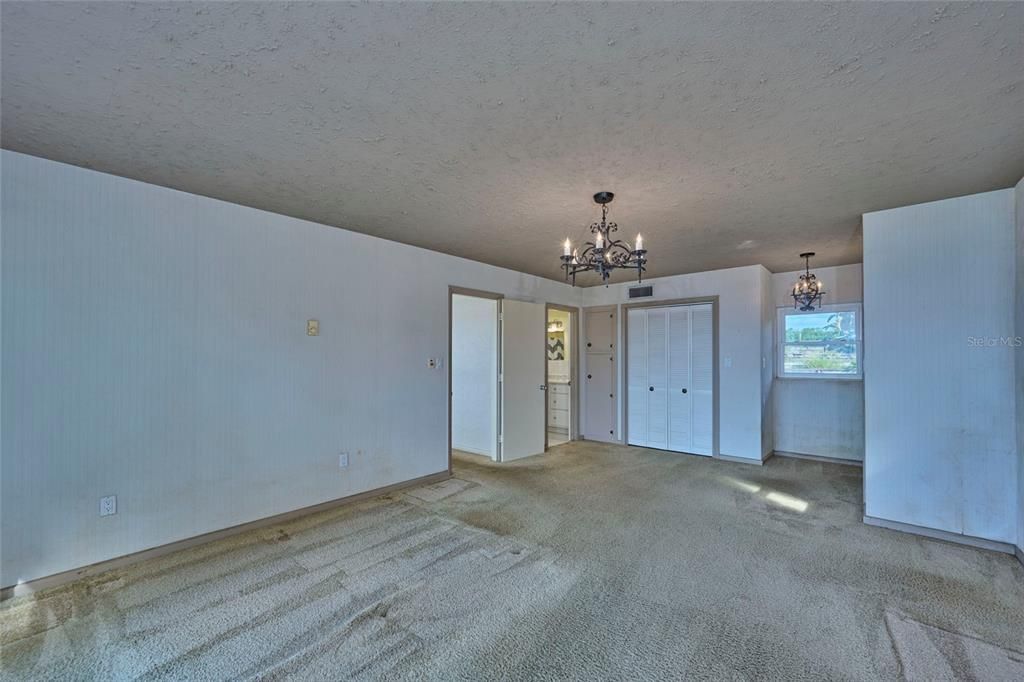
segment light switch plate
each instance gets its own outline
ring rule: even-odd
[[[349,456],[347,452],[343,452],[339,454],[339,468],[347,468],[349,464]]]
[[[319,321],[315,319],[307,320],[307,336],[318,336],[319,332]]]
[[[99,516],[107,516],[117,514],[117,505],[116,496],[107,496],[100,498],[99,506]]]

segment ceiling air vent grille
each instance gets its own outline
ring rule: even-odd
[[[633,287],[628,290],[628,297],[631,299],[638,298],[651,297],[653,294],[653,286],[643,286],[641,287]]]

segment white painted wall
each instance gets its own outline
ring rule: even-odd
[[[760,265],[660,278],[644,281],[654,287],[654,297],[644,301],[689,298],[719,295],[719,401],[720,411],[719,448],[722,455],[760,461],[764,450],[762,442],[762,343],[763,269]],[[633,282],[583,289],[583,306],[619,304],[628,303],[628,289]],[[624,363],[620,362],[617,398],[619,433],[623,434]],[[624,316],[620,309],[617,348],[623,348],[622,323]]]
[[[495,458],[497,431],[497,386],[498,359],[497,328],[498,300],[456,295],[452,301],[452,443],[454,448]]]
[[[864,456],[864,390],[862,381],[794,378],[776,378],[773,392],[775,451],[862,461]],[[826,285],[825,304],[861,303],[863,299],[862,264],[811,269]],[[772,274],[773,300],[773,317],[778,307],[793,308],[792,286],[803,270]]]
[[[865,399],[865,503],[867,516],[1011,543],[1017,536],[1017,478],[1014,379],[1014,349],[1004,344],[975,346],[971,339],[1002,339],[1014,334],[1014,190],[1009,189],[867,214],[864,218]]]
[[[581,293],[564,284],[354,233],[6,151],[2,160],[2,460],[0,582],[3,586],[447,469],[447,370],[427,368],[427,359],[447,357],[448,285],[494,291],[510,298],[578,305]],[[98,499],[116,493],[118,515],[99,518]],[[320,337],[305,336],[306,319],[320,319]],[[338,469],[340,451],[350,452],[350,468]]]
[[[1016,384],[1017,471],[1018,477],[1017,501],[1018,509],[1018,534],[1017,545],[1024,553],[1024,346],[1015,347]],[[1016,296],[1015,301],[1016,337],[1024,343],[1024,178],[1015,186],[1015,211],[1016,253],[1015,264]]]

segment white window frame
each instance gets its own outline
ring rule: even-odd
[[[781,307],[777,308],[776,339],[777,352],[776,357],[776,377],[784,379],[796,379],[844,381],[863,381],[863,322],[862,307],[860,303],[842,304],[822,305],[813,311],[802,311],[788,307]],[[806,373],[802,372],[794,373],[785,371],[785,320],[787,316],[796,315],[824,313],[840,312],[855,312],[857,337],[856,348],[858,373],[854,374]]]

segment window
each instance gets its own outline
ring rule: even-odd
[[[843,305],[825,305],[814,311],[806,312],[782,307],[778,311],[778,348],[777,373],[780,378],[860,379],[862,375],[862,351],[861,308],[859,304]]]

